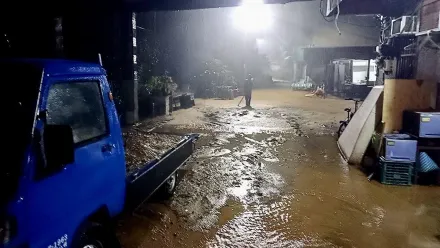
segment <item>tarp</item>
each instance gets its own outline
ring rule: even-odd
[[[435,171],[440,169],[438,166],[426,152],[421,152],[420,155],[420,172],[428,172]]]
[[[383,86],[375,86],[371,91],[344,131],[338,141],[338,145],[342,154],[350,164],[360,164],[367,148],[369,144],[375,128],[381,121],[383,97]]]

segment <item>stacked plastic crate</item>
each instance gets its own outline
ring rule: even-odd
[[[416,161],[417,147],[417,140],[413,139],[410,135],[402,134],[386,134],[384,137],[384,156],[381,157],[379,161],[380,167],[380,179],[381,183],[391,185],[411,185],[412,181],[413,173]]]
[[[416,184],[419,177],[429,184],[435,183],[440,184],[440,182],[431,182],[434,181],[428,178],[435,176],[440,177],[440,169],[438,165],[440,158],[437,153],[440,149],[440,111],[404,111],[403,116],[403,127],[402,132],[406,133],[418,140],[417,155],[417,161],[415,169],[415,178]]]

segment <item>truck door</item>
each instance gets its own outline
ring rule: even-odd
[[[87,217],[99,208],[113,206],[110,210],[121,209],[124,201],[125,187],[125,173],[123,149],[118,135],[111,135],[116,122],[112,116],[114,106],[108,103],[108,86],[104,84],[105,76],[100,77],[90,77],[72,80],[51,78],[43,89],[41,109],[46,111],[46,123],[53,125],[70,125],[73,131],[75,148],[75,159],[74,163],[67,165],[60,171],[35,179],[28,196],[29,200],[29,222],[31,244],[35,244],[39,247],[64,247],[72,241],[75,230]]]

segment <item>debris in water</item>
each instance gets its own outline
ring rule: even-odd
[[[245,139],[253,143],[255,143],[260,145],[267,146],[262,142],[258,141],[247,137],[244,137]]]
[[[286,142],[286,139],[281,136],[275,137],[276,136],[272,136],[268,138],[267,137],[266,141],[269,142],[270,145],[278,144],[282,144]]]
[[[239,112],[239,116],[243,116],[248,114],[250,112],[246,110],[242,111],[240,114]]]

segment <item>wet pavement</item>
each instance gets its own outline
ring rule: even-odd
[[[343,118],[344,112],[336,114],[346,102],[335,99],[293,99],[303,95],[289,91],[280,91],[277,98],[264,99],[271,93],[264,92],[254,97],[256,109],[243,109],[236,106],[239,100],[229,101],[198,101],[195,108],[178,111],[173,114],[174,119],[153,131],[180,134],[191,132],[199,132],[203,134],[197,145],[197,151],[182,171],[182,177],[174,197],[166,203],[152,199],[142,205],[133,213],[124,215],[119,222],[118,234],[124,247],[440,247],[440,188],[423,186],[402,187],[384,186],[375,181],[369,182],[359,168],[346,164],[339,154],[334,135],[338,118]],[[335,105],[334,113],[329,105]]]

